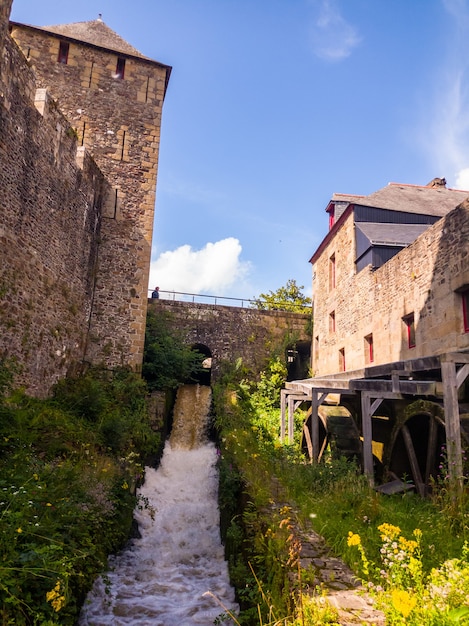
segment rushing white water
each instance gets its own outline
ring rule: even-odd
[[[217,497],[218,489],[218,476],[216,468],[216,449],[212,443],[204,441],[203,433],[210,403],[210,387],[184,386],[179,390],[175,408],[173,429],[158,469],[146,468],[145,483],[139,491],[155,511],[153,520],[149,509],[135,511],[141,537],[132,540],[128,548],[110,560],[106,584],[101,577],[96,582],[83,607],[79,622],[83,626],[171,626],[212,625],[217,617],[224,612],[223,606],[235,613],[237,609],[220,538]]]

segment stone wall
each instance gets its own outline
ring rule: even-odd
[[[438,354],[469,348],[469,333],[464,333],[462,299],[457,290],[469,283],[469,254],[467,246],[469,235],[469,206],[466,201],[424,232],[416,241],[374,272],[369,266],[356,275],[354,264],[355,253],[353,215],[349,216],[343,226],[325,249],[313,268],[314,315],[313,368],[315,375],[335,374],[340,371],[339,350],[344,349],[346,370],[355,370],[367,366],[367,346],[364,338],[371,334],[373,339],[374,365]],[[407,329],[402,317],[413,313],[415,318],[416,336],[415,347],[408,348]],[[336,260],[336,275],[335,288],[329,287],[329,267],[332,254]],[[332,311],[335,315],[335,330],[331,320]]]
[[[239,358],[256,373],[260,372],[273,352],[297,341],[310,341],[308,330],[309,315],[279,311],[265,311],[254,309],[183,302],[160,299],[149,300],[149,307],[153,307],[155,311],[168,313],[178,329],[182,329],[185,334],[187,344],[191,346],[201,344],[210,350],[212,357],[212,373],[215,380],[220,370],[220,366],[223,361],[233,363]]]
[[[86,358],[92,362],[103,362],[108,366],[127,364],[139,369],[142,363],[156,186],[162,107],[170,68],[144,57],[113,51],[97,45],[93,45],[43,29],[13,24],[12,35],[28,58],[42,87],[49,89],[61,109],[76,131],[78,142],[86,147],[113,188],[113,193],[104,208],[95,298],[90,325],[90,337]],[[59,44],[67,41],[69,48],[67,63],[58,63]],[[125,79],[115,78],[117,57],[125,58]]]
[[[0,74],[0,178],[1,200],[0,251],[0,357],[15,357],[21,369],[18,382],[24,384],[28,391],[37,395],[45,395],[54,382],[82,362],[86,349],[87,335],[92,309],[100,225],[101,206],[106,193],[106,185],[103,175],[83,148],[78,148],[75,132],[44,89],[36,90],[34,74],[17,46],[9,37],[5,37]]]

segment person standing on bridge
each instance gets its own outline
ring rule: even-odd
[[[159,297],[159,288],[157,285],[151,295],[152,299],[158,299]]]

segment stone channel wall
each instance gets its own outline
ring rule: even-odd
[[[34,74],[16,45],[9,37],[5,37],[0,74],[0,181],[2,212],[0,231],[0,355],[15,358],[21,368],[19,379],[31,393],[45,394],[53,382],[64,375],[84,358],[92,305],[99,233],[101,204],[106,187],[104,177],[88,154],[77,146],[77,140],[72,128],[45,90],[36,91]]]
[[[355,256],[353,215],[349,216],[313,267],[314,314],[313,369],[316,375],[338,374],[342,366],[339,350],[343,350],[346,370],[356,370],[368,366],[370,334],[373,342],[373,365],[433,355],[469,348],[469,333],[464,332],[463,305],[460,291],[469,286],[469,255],[467,244],[469,233],[469,205],[466,201],[428,229],[420,237],[377,270],[373,271],[371,265],[356,274],[354,263]],[[414,313],[415,327],[415,347],[409,348],[406,325],[402,318]],[[330,259],[335,255],[335,287],[329,283]]]

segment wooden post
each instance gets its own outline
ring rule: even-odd
[[[449,487],[453,497],[456,497],[462,493],[463,483],[462,479],[463,475],[461,440],[459,409],[458,400],[458,379],[456,373],[456,364],[451,361],[441,361],[441,368],[444,398],[445,424],[447,451],[448,472],[450,485]]]
[[[294,440],[294,420],[295,400],[293,396],[289,396],[287,401],[288,409],[288,441],[291,445]]]
[[[382,398],[377,398],[371,404],[371,395],[367,392],[361,392],[361,399],[362,421],[363,445],[363,460],[364,472],[369,480],[370,486],[374,486],[374,473],[372,447],[372,416],[382,402]]]
[[[284,389],[282,389],[280,395],[280,405],[281,415],[280,434],[280,438],[282,443],[284,442],[285,438],[286,415],[286,403],[287,391]]]

